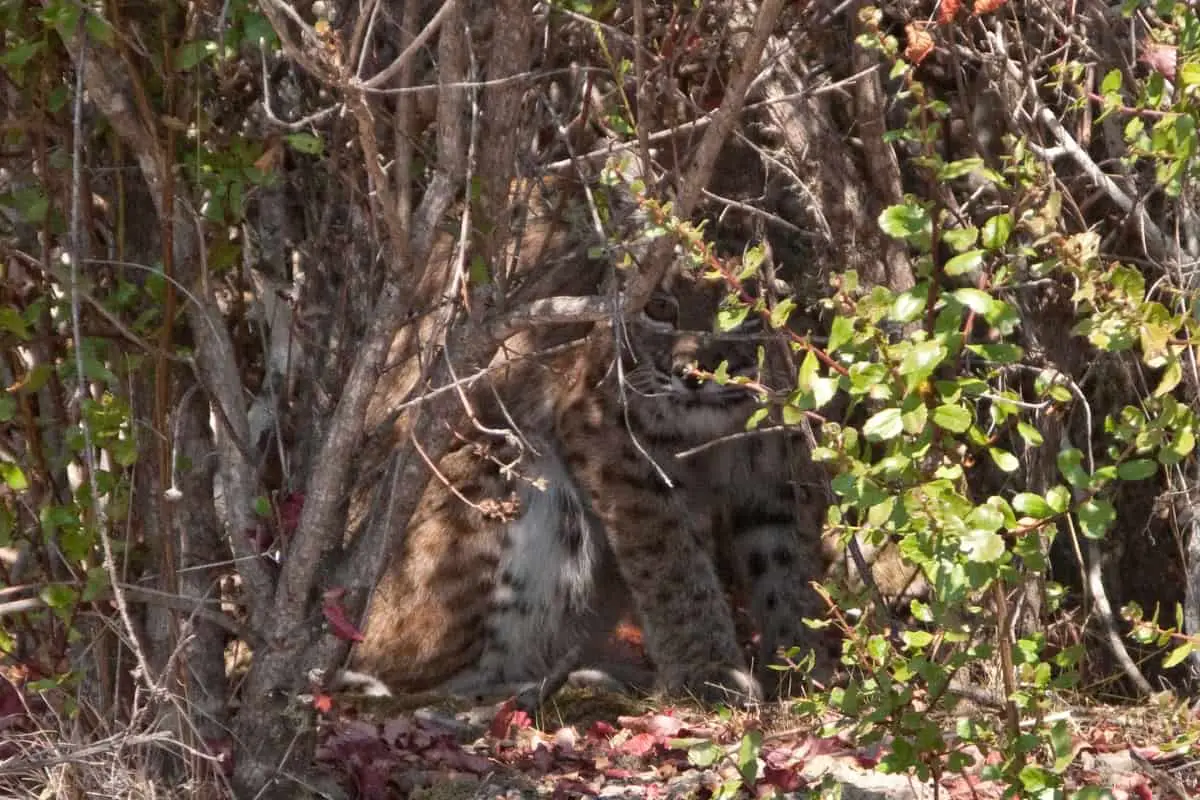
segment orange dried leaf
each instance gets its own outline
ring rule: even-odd
[[[973,13],[980,16],[994,12],[1007,3],[1007,0],[974,0],[973,9]]]
[[[333,698],[328,694],[323,693],[313,694],[312,704],[313,708],[320,714],[329,714],[333,708]]]
[[[944,25],[948,24],[953,20],[961,6],[963,0],[941,0],[939,8],[938,19],[939,24]]]
[[[923,23],[909,22],[905,28],[908,42],[904,55],[913,65],[918,65],[934,50],[934,40]]]

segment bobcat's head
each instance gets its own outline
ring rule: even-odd
[[[761,381],[759,352],[761,347],[766,355],[765,364],[771,364],[774,347],[759,318],[751,314],[737,330],[716,334],[715,319],[727,289],[723,283],[683,274],[670,278],[654,293],[640,315],[625,327],[629,367],[626,372],[626,396],[630,411],[644,433],[651,437],[701,441],[740,431],[759,402],[757,392],[746,386],[733,383],[719,384],[696,373],[714,373],[725,362],[728,375]]]

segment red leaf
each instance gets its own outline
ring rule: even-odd
[[[639,717],[619,716],[617,720],[622,727],[632,731],[651,734],[663,738],[670,738],[676,736],[684,727],[682,721],[675,717],[664,714],[647,714]]]
[[[333,699],[329,694],[323,693],[315,693],[313,696],[312,705],[317,712],[324,715],[330,713],[333,707]]]
[[[349,619],[340,601],[345,592],[345,588],[336,588],[324,592],[322,611],[333,632],[338,638],[354,642],[359,642],[363,640],[362,634]]]
[[[597,793],[588,785],[578,780],[572,779],[560,779],[555,784],[553,792],[551,796],[552,800],[564,800],[567,798],[576,796],[587,797],[596,796]]]
[[[274,543],[275,539],[273,532],[269,530],[267,526],[259,524],[245,530],[246,537],[253,542],[256,552],[261,553],[265,553],[270,550]]]
[[[555,763],[554,755],[544,744],[539,743],[528,759],[528,763],[534,767],[537,771],[543,774],[549,773],[554,767]]]
[[[491,760],[483,756],[467,752],[456,746],[442,746],[427,751],[423,754],[431,761],[451,769],[481,775],[493,772],[496,766]]]
[[[782,791],[797,791],[805,787],[805,782],[796,769],[778,769],[767,766],[764,770],[763,779],[770,785]]]
[[[531,726],[531,720],[526,712],[516,708],[515,700],[510,698],[501,705],[489,728],[489,734],[494,738],[507,738],[512,728],[523,729]]]
[[[283,496],[282,500],[278,504],[278,509],[280,532],[281,537],[286,541],[289,537],[293,535],[298,527],[300,516],[304,506],[305,496],[304,492],[292,492]]]
[[[941,0],[939,7],[938,22],[943,25],[949,24],[954,18],[961,5],[961,0]]]
[[[643,756],[654,750],[656,742],[655,737],[647,733],[640,733],[633,736],[626,741],[618,748],[620,752],[630,755],[639,756]]]
[[[597,720],[592,723],[587,732],[588,737],[600,740],[606,740],[615,735],[617,731],[610,723],[602,720]]]

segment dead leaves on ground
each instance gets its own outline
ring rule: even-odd
[[[419,712],[383,721],[348,718],[330,720],[317,758],[336,772],[351,795],[366,800],[428,795],[433,787],[459,786],[465,796],[578,798],[583,797],[713,797],[740,780],[739,797],[786,797],[817,788],[823,780],[885,790],[888,797],[932,798],[934,787],[903,776],[883,776],[876,767],[888,751],[886,744],[858,748],[846,738],[813,736],[812,725],[776,733],[760,731],[761,718],[743,714],[708,714],[688,709],[672,708],[544,730],[509,700],[487,717],[464,723],[464,715]],[[1107,790],[1106,797],[1144,799],[1173,796],[1162,784],[1164,770],[1195,796],[1200,790],[1200,770],[1171,753],[1145,744],[1112,717],[1095,717],[1076,724],[1074,759],[1067,773],[1071,787],[1099,786]],[[947,774],[939,781],[938,794],[944,798],[1001,798],[1004,785],[980,778],[980,770],[998,757],[963,747],[975,765],[961,773]],[[747,734],[758,742],[757,756],[746,763],[743,748]]]

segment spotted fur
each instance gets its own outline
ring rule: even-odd
[[[636,612],[660,687],[711,694],[724,688],[749,696],[760,691],[737,640],[730,593],[745,599],[760,633],[759,667],[774,659],[778,647],[813,644],[801,618],[820,613],[808,582],[822,573],[819,534],[822,510],[801,477],[808,468],[798,442],[781,434],[722,439],[741,432],[757,401],[746,388],[696,380],[688,370],[692,364],[711,370],[724,360],[733,375],[757,372],[760,338],[710,334],[720,288],[679,277],[669,294],[657,295],[648,315],[592,338],[580,351],[548,367],[524,367],[496,385],[508,416],[480,401],[488,425],[517,424],[517,437],[489,443],[467,438],[438,465],[454,490],[434,478],[374,597],[354,663],[397,689],[445,688],[469,693],[540,680],[567,652],[579,646],[586,662],[625,612]],[[495,519],[496,500],[516,499],[511,519]],[[720,442],[682,459],[678,454],[715,441]],[[623,349],[619,370],[613,354]]]

